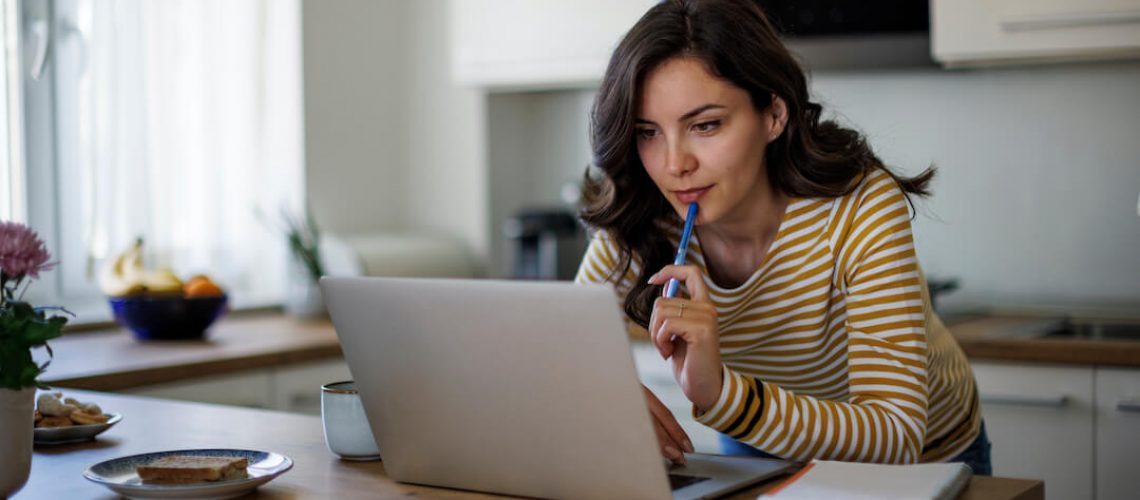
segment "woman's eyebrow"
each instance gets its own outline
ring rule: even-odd
[[[707,104],[704,104],[685,113],[678,119],[678,122],[683,122],[711,109],[725,109],[726,106],[718,104],[711,103]],[[655,122],[642,118],[636,118],[635,121],[638,124],[656,125]]]
[[[698,107],[691,110],[680,117],[679,121],[683,122],[692,118],[708,110],[713,109],[724,109],[725,106],[718,104],[709,103]]]

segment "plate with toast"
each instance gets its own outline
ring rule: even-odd
[[[289,457],[271,452],[237,449],[189,449],[156,452],[120,457],[92,465],[83,474],[86,479],[104,486],[121,495],[131,498],[183,498],[214,499],[231,498],[247,494],[259,486],[290,470],[294,463]]]

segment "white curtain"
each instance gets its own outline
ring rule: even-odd
[[[283,235],[270,229],[254,213],[259,210],[276,223],[282,206],[298,209],[303,191],[303,157],[300,8],[297,0],[79,0],[77,19],[85,47],[77,103],[78,132],[85,239],[90,256],[101,261],[126,247],[137,236],[143,236],[151,263],[172,266],[183,276],[204,271],[249,300],[276,299],[284,289],[285,248]]]
[[[19,58],[15,57],[19,50],[18,32],[19,18],[16,0],[0,0],[0,220],[12,220],[25,223],[23,188],[22,150],[21,146],[23,139],[20,116],[20,79],[22,74],[19,65]]]

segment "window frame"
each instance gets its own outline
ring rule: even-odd
[[[38,233],[53,256],[58,262],[60,238],[58,227],[57,195],[56,184],[57,177],[54,92],[56,83],[55,59],[52,53],[56,31],[54,17],[55,0],[46,0],[39,2],[19,1],[21,13],[21,54],[28,54],[31,27],[40,22],[46,29],[47,55],[40,74],[35,76],[26,63],[21,65],[23,133],[24,156],[23,160],[25,221]],[[62,276],[58,271],[45,274],[27,289],[25,298],[36,303],[61,304],[67,298],[62,296]]]

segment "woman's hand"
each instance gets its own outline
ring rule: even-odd
[[[671,277],[681,281],[689,293],[689,299],[660,297],[655,301],[648,332],[663,358],[671,360],[675,378],[685,394],[696,406],[698,411],[703,413],[712,407],[719,397],[723,381],[716,308],[709,298],[707,289],[698,268],[692,265],[677,266],[669,264],[649,280],[649,284],[664,285]]]
[[[649,409],[653,419],[655,432],[664,457],[677,464],[685,464],[684,452],[692,453],[694,450],[690,440],[671,412],[648,388],[643,386]]]

